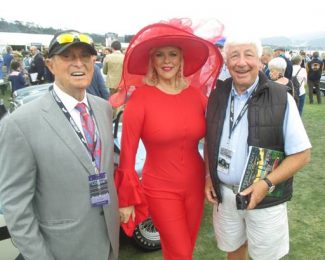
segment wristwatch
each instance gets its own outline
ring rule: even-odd
[[[267,183],[269,189],[268,192],[270,193],[274,191],[275,187],[271,181],[266,177],[262,179]]]

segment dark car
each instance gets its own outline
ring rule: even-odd
[[[7,108],[5,107],[3,99],[0,99],[0,121],[7,113]]]
[[[138,246],[145,251],[149,251],[156,250],[161,248],[160,241],[160,237],[158,232],[154,226],[150,218],[141,223],[137,226],[133,235],[133,239]],[[48,91],[49,87],[53,84],[41,84],[20,89],[14,92],[10,105],[9,112],[12,113],[16,109],[27,103],[40,97]],[[120,121],[122,113],[121,111],[116,118],[113,123],[114,134],[114,162],[117,167],[119,159],[120,149],[121,127],[121,123]],[[135,167],[140,179],[141,177],[142,169],[145,159],[146,154],[143,146],[141,142],[136,157],[136,165]]]
[[[323,74],[320,80],[320,90],[322,94],[322,96],[325,96],[325,74]]]
[[[12,112],[20,106],[33,100],[43,95],[49,88],[52,84],[48,83],[44,84],[43,84],[25,87],[26,88],[19,89],[13,92],[13,95],[10,103],[9,112]]]

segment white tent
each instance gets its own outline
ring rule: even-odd
[[[40,34],[36,34],[20,33],[4,32],[0,32],[0,50],[4,50],[7,45],[23,46],[25,47],[34,45],[41,46],[48,46],[53,36],[54,35]]]

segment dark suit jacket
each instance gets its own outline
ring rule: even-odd
[[[41,53],[37,53],[34,58],[33,58],[29,69],[29,73],[38,73],[37,77],[37,81],[40,82],[41,82],[44,80],[45,64],[44,59]]]

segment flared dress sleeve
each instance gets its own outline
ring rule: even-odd
[[[135,206],[136,217],[134,222],[130,217],[129,223],[121,224],[124,231],[128,236],[132,236],[133,233],[136,226],[149,217],[148,208],[142,187],[138,174],[135,170],[136,154],[144,121],[144,105],[143,98],[141,95],[141,91],[136,90],[134,92],[126,105],[123,115],[122,126],[121,151],[120,156],[119,165],[115,173],[114,179],[118,194],[119,203],[119,207]]]

